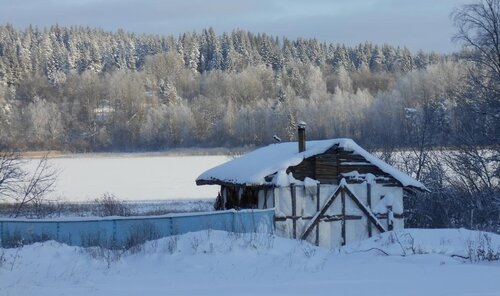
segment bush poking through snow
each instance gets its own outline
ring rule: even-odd
[[[269,234],[251,233],[236,233],[208,230],[157,239],[153,238],[157,232],[155,228],[150,225],[140,225],[131,232],[128,241],[131,243],[124,248],[117,248],[110,244],[102,243],[101,245],[85,247],[79,249],[85,254],[92,258],[106,263],[108,269],[115,263],[126,257],[137,254],[143,254],[162,253],[170,255],[186,253],[190,256],[204,255],[225,254],[231,253],[235,250],[249,250],[264,254],[269,250],[274,248],[275,236]],[[302,252],[297,252],[295,249],[290,256],[302,256],[309,259],[315,256],[318,248],[304,241],[297,241]]]
[[[307,258],[311,258],[312,257],[316,254],[318,248],[309,243],[303,240],[299,240],[299,245],[304,254]]]
[[[410,233],[400,233],[392,232],[389,236],[389,241],[393,244],[398,243],[396,244],[400,246],[402,252],[401,256],[413,255],[418,254],[422,254],[422,253],[421,249],[417,254],[417,249],[415,246],[415,241],[413,237]]]
[[[193,236],[190,242],[191,248],[192,248],[194,253],[196,253],[201,242],[199,238],[195,236],[194,238]]]
[[[177,250],[178,242],[179,238],[176,234],[176,236],[173,236],[169,237],[166,245],[166,249],[169,254],[172,254],[176,252]]]
[[[99,232],[91,233],[82,232],[80,235],[81,242],[83,247],[93,247],[97,246],[105,248],[113,248],[113,242],[107,240],[105,233]]]
[[[479,233],[477,239],[473,240],[469,240],[467,243],[467,248],[468,258],[471,262],[488,261],[496,261],[500,260],[500,245],[495,249],[492,244],[492,240],[491,236],[487,233]]]
[[[20,232],[16,231],[11,234],[7,236],[6,235],[7,239],[6,240],[4,236],[2,239],[2,246],[5,248],[12,248],[21,246],[24,244],[22,236]]]
[[[86,247],[88,248],[84,248],[81,250],[92,258],[97,260],[106,262],[107,268],[109,269],[113,263],[118,262],[125,251],[118,249],[111,249],[103,247]]]
[[[2,252],[0,254],[0,268],[2,268],[6,262],[5,253],[5,252],[3,249]]]
[[[15,231],[11,233],[4,234],[0,245],[6,248],[15,248],[39,242],[43,242],[47,241],[51,239],[50,234],[46,233],[42,233],[39,235],[33,232],[29,232],[23,235],[20,231]]]
[[[357,244],[348,245],[341,248],[341,252],[348,254],[362,252],[376,251],[387,256],[404,256],[434,254],[441,255],[468,260],[472,262],[489,261],[496,261],[500,260],[500,236],[495,234],[468,230],[464,229],[405,229],[407,230],[394,231],[383,233],[361,242]]]
[[[93,215],[104,217],[109,216],[130,216],[130,210],[128,206],[124,202],[117,199],[114,195],[109,193],[105,193],[99,198],[95,199],[96,206],[93,210]]]
[[[140,251],[144,243],[148,241],[152,241],[158,239],[160,235],[158,230],[153,224],[146,222],[141,223],[143,224],[131,226],[127,240],[125,248],[130,250],[132,253],[136,253]]]

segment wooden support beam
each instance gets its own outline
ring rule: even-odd
[[[318,182],[317,186],[317,190],[316,194],[317,198],[316,203],[316,209],[318,213],[320,210],[320,185]],[[319,246],[319,231],[320,223],[318,222],[316,226],[316,232],[315,245],[318,246]]]
[[[276,189],[275,185],[273,185],[272,190],[273,206],[273,208],[276,208],[275,191],[275,187]]]
[[[338,215],[325,215],[319,220],[322,222],[330,222],[348,220],[361,220],[362,218],[362,216],[356,215],[344,215],[346,216]]]
[[[386,214],[375,214],[375,217],[378,219],[387,219],[388,217],[388,215]],[[404,219],[404,215],[403,214],[399,214],[393,213],[394,218],[397,219]]]
[[[292,216],[295,217],[296,217],[296,189],[295,184],[291,184],[290,187],[291,194],[292,210]],[[293,238],[296,239],[297,237],[297,224],[296,220],[298,219],[294,219],[292,220],[293,232]]]
[[[384,183],[383,187],[400,187],[403,186],[399,183],[396,183],[388,181],[387,183]]]
[[[303,234],[302,233],[301,239],[305,240],[319,222],[320,219],[325,213],[329,208],[339,194],[341,190],[341,186],[339,186],[335,191],[326,201],[324,205],[319,212],[316,213],[316,214],[306,228],[306,229]]]
[[[342,246],[346,244],[346,218],[345,220],[346,213],[345,194],[345,188],[342,188],[341,193],[341,199],[342,213],[341,232],[342,238],[342,242],[341,244]]]
[[[387,216],[387,220],[388,230],[391,231],[393,230],[393,221],[389,218],[391,218],[391,213],[393,216],[392,210],[392,206],[388,206],[387,209],[388,211]]]
[[[315,179],[316,179],[316,157],[314,157],[311,159],[312,171],[312,178]]]
[[[266,209],[267,209],[268,205],[267,204],[267,195],[268,191],[267,187],[265,188],[264,189],[264,199],[263,208]]]
[[[279,217],[275,217],[275,221],[279,221],[294,220],[302,219],[304,220],[311,219],[311,217],[292,216],[283,216]]]
[[[386,230],[380,222],[372,212],[346,187],[344,187],[345,191],[345,192],[356,204],[371,221],[380,232],[386,232]]]
[[[322,215],[319,220],[323,222],[340,221],[344,219],[347,220],[361,220],[363,216],[357,215],[345,215],[345,217],[341,215]],[[275,217],[275,221],[286,221],[287,219],[292,220],[296,220],[300,219],[305,220],[311,220],[315,218],[315,216],[283,216],[279,217]]]
[[[371,210],[372,207],[371,202],[372,201],[371,196],[371,183],[367,182],[367,204],[369,209]],[[370,237],[372,237],[372,227],[370,219],[367,219],[368,235]]]
[[[241,187],[240,186],[238,190],[237,203],[237,207],[238,209],[241,208],[241,201],[244,190],[245,192],[246,185],[245,185]]]
[[[222,194],[221,200],[222,198],[221,202],[222,204],[221,206],[221,210],[226,210],[227,196],[227,187],[226,187],[222,185],[221,188],[221,196]]]

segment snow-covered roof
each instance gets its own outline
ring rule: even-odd
[[[253,151],[238,158],[229,161],[206,171],[199,176],[196,181],[198,185],[205,184],[225,183],[234,184],[257,185],[271,184],[265,180],[266,177],[275,173],[285,172],[288,167],[295,166],[301,163],[304,159],[324,153],[330,148],[337,145],[347,151],[351,151],[361,156],[384,172],[390,175],[405,187],[415,187],[423,190],[427,190],[423,184],[379,159],[362,148],[351,139],[343,138],[326,140],[310,141],[306,142],[306,150],[302,152],[298,152],[298,147],[297,142],[289,142],[273,144]]]

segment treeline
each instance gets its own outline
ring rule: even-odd
[[[354,47],[348,47],[338,44],[329,44],[313,39],[302,39],[292,40],[238,30],[217,36],[212,28],[200,32],[186,33],[179,36],[138,35],[120,31],[113,33],[97,29],[78,27],[62,27],[57,25],[42,30],[31,26],[23,30],[16,30],[11,25],[0,26],[0,80],[12,86],[35,73],[46,77],[53,84],[63,83],[68,74],[81,74],[87,71],[99,73],[108,73],[121,69],[139,71],[144,69],[147,57],[168,52],[177,52],[186,68],[198,73],[216,70],[240,72],[248,67],[264,65],[271,68],[276,72],[282,71],[290,64],[298,63],[330,68],[336,70],[343,68],[348,71],[367,69],[373,71],[406,72],[416,69],[422,69],[429,65],[437,62],[444,57],[433,53],[420,52],[414,56],[406,47],[377,46],[367,42]]]
[[[301,119],[309,123],[308,138],[350,137],[371,146],[393,145],[400,147],[412,145],[412,131],[422,112],[432,112],[431,135],[440,134],[434,141],[435,146],[453,144],[452,136],[455,129],[453,119],[463,85],[461,78],[465,68],[459,57],[420,52],[414,55],[406,48],[374,45],[368,42],[354,47],[322,43],[314,39],[287,40],[239,30],[217,36],[211,28],[200,33],[188,33],[178,36],[135,35],[121,31],[112,33],[90,28],[54,26],[43,30],[31,27],[19,31],[8,25],[0,27],[0,139],[3,145],[16,150],[56,149],[73,151],[134,150],[154,150],[183,146],[226,146],[259,145],[271,142],[274,133],[285,140],[295,138],[294,123]]]

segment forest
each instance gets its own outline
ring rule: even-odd
[[[307,139],[349,137],[427,185],[431,193],[412,195],[408,200],[408,223],[414,227],[449,227],[466,226],[500,232],[500,28],[500,0],[485,0],[475,4],[465,5],[453,12],[456,34],[452,37],[463,46],[461,51],[448,54],[421,51],[413,53],[406,48],[367,42],[354,46],[321,42],[315,39],[289,39],[241,30],[216,34],[212,28],[173,36],[109,32],[97,28],[53,26],[49,28],[28,27],[20,30],[8,24],[0,26],[0,151],[58,150],[72,152],[115,151],[156,151],[179,147],[251,147],[272,143],[274,134],[284,140],[295,140],[295,126],[298,121],[307,121]]]
[[[435,145],[447,145],[457,143],[452,135],[458,130],[454,118],[465,86],[461,78],[467,69],[459,54],[447,55],[420,52],[413,54],[406,48],[374,45],[368,42],[354,47],[303,39],[291,40],[242,31],[216,35],[213,29],[173,36],[137,35],[121,32],[112,33],[90,28],[54,26],[48,29],[28,28],[19,31],[8,25],[0,27],[0,109],[2,113],[0,141],[9,147],[19,150],[114,151],[139,151],[191,146],[229,146],[260,145],[272,142],[274,133],[286,141],[295,139],[295,122],[302,120],[309,124],[308,138],[351,137],[363,144],[378,146],[390,144],[402,147],[413,145],[407,134],[426,112],[435,120],[431,122]]]

